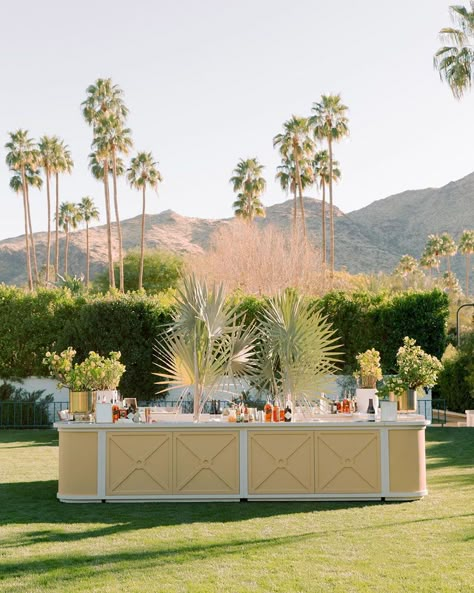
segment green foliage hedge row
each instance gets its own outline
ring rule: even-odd
[[[12,287],[0,286],[0,378],[46,376],[46,369],[41,362],[45,352],[52,349],[59,351],[73,345],[80,362],[92,349],[104,355],[113,350],[120,350],[127,369],[120,385],[121,392],[128,397],[151,398],[156,391],[154,384],[153,344],[172,317],[172,305],[169,297],[151,296],[135,293],[123,295],[87,296],[72,296],[68,290],[40,290],[32,295]],[[341,372],[353,373],[356,354],[373,346],[380,351],[385,374],[394,370],[396,353],[405,335],[412,337],[428,352],[440,357],[445,347],[448,300],[446,295],[437,290],[429,293],[415,293],[392,297],[334,292],[312,302],[323,309],[341,337],[344,355]],[[246,312],[248,320],[256,320],[265,304],[265,299],[242,295],[233,295],[234,299],[240,310]]]
[[[452,411],[462,413],[469,409],[474,409],[474,333],[466,336],[456,354],[444,362],[444,366],[440,374],[437,388],[441,397],[446,400],[447,408]]]

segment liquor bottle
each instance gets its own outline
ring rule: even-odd
[[[279,422],[280,420],[280,403],[278,399],[279,398],[275,398],[273,408],[273,416],[272,418],[273,422]]]
[[[290,396],[288,395],[285,409],[284,414],[284,421],[287,422],[291,422],[293,417],[293,408]]]
[[[247,405],[245,405],[243,411],[243,422],[248,423],[249,421],[249,411]]]
[[[373,404],[373,400],[371,397],[369,400],[369,404],[367,409],[368,421],[373,422],[375,422],[375,413],[376,415],[375,409]]]
[[[267,422],[271,422],[272,420],[272,404],[270,403],[270,399],[268,398],[266,403],[264,407],[264,421]]]

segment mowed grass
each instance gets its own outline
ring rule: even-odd
[[[427,430],[428,478],[430,495],[421,501],[401,503],[290,503],[62,504],[56,501],[58,448],[55,431],[0,431],[0,593],[110,592],[153,593],[329,592],[432,593],[474,591],[474,428],[433,428]]]

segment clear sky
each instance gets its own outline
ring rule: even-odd
[[[406,189],[443,185],[474,171],[474,95],[469,95],[457,102],[432,67],[433,52],[439,47],[438,30],[449,23],[448,0],[292,0],[100,0],[75,2],[27,0],[15,3],[3,2],[0,26],[0,128],[1,148],[0,177],[0,239],[23,233],[22,203],[8,187],[10,175],[4,161],[8,132],[25,127],[36,140],[43,134],[60,135],[70,147],[75,163],[73,175],[62,179],[61,200],[77,201],[90,194],[103,212],[102,186],[88,172],[91,132],[80,111],[86,87],[100,77],[109,77],[124,90],[136,150],[152,150],[164,178],[158,196],[150,193],[147,212],[154,213],[170,208],[183,215],[216,218],[232,216],[233,195],[229,180],[238,159],[256,156],[265,166],[268,188],[263,200],[267,206],[287,199],[274,181],[278,157],[271,140],[291,114],[309,115],[311,106],[324,93],[340,93],[349,110],[351,137],[334,148],[344,176],[335,191],[335,204],[347,212]],[[120,181],[121,218],[139,215],[141,207],[140,196]],[[31,193],[34,231],[46,230],[45,191]]]

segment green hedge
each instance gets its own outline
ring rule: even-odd
[[[78,351],[78,360],[82,360],[91,349],[103,354],[120,349],[127,370],[119,387],[125,396],[148,399],[157,391],[154,383],[153,344],[163,330],[163,326],[171,320],[172,308],[170,298],[133,293],[125,295],[85,296],[74,296],[67,290],[41,290],[33,294],[0,284],[0,377],[7,378],[46,375],[46,369],[41,362],[45,352],[51,349],[59,351],[71,345]],[[393,371],[396,353],[405,335],[412,337],[428,352],[440,357],[445,348],[448,300],[445,294],[437,290],[429,293],[410,293],[392,297],[363,293],[350,295],[342,292],[332,292],[320,299],[310,299],[313,304],[323,309],[340,335],[344,354],[341,372],[353,373],[356,354],[374,346],[380,351],[385,374]],[[256,320],[265,305],[265,298],[234,294],[233,299],[241,311],[246,311],[248,321]]]
[[[444,362],[443,368],[440,374],[437,389],[440,397],[446,400],[447,406],[449,410],[462,413],[469,409],[474,409],[474,334],[468,334],[464,338],[460,348],[456,352],[454,356]]]

